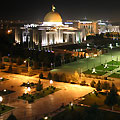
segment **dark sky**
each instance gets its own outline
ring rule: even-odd
[[[63,20],[70,19],[81,19],[85,17],[85,16],[89,19],[93,19],[95,20],[100,19],[111,20],[109,21],[119,22],[120,20],[120,4],[119,0],[80,0],[5,0],[0,2],[0,19],[20,19],[34,20],[38,19],[42,21],[46,13],[50,11],[51,10],[51,6],[53,3],[56,7],[56,11],[60,13],[63,19]]]

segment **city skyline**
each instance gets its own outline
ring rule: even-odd
[[[10,19],[14,20],[18,19],[23,20],[38,20],[43,21],[44,15],[50,11],[51,11],[51,6],[53,3],[56,7],[56,11],[60,13],[62,16],[63,20],[74,19],[82,19],[86,17],[91,20],[97,20],[99,19],[108,20],[112,22],[118,22],[120,21],[119,12],[120,10],[119,5],[119,1],[116,2],[112,1],[111,2],[106,0],[106,1],[101,0],[100,2],[94,0],[92,1],[76,1],[78,0],[70,1],[62,1],[64,0],[58,1],[53,0],[51,1],[46,0],[42,1],[38,1],[34,2],[35,1],[31,1],[25,0],[27,1],[20,0],[22,1],[15,1],[13,2],[9,1],[8,0],[6,5],[6,1],[4,1],[1,3],[0,14],[0,19]]]

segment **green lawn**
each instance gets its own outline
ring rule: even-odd
[[[120,74],[114,73],[112,74],[108,77],[119,78],[120,78]]]
[[[104,65],[99,65],[101,66],[97,66],[96,69],[97,70],[107,71],[111,71],[119,67],[115,66],[109,66],[108,64],[108,68],[104,68]]]
[[[113,61],[115,60],[109,62],[106,64],[115,65],[120,65],[120,61]]]
[[[98,96],[94,95],[96,94],[90,93],[89,95],[88,93],[85,97],[84,95],[85,100],[81,101],[80,100],[80,104],[90,105],[90,106],[96,103],[99,107],[110,108],[104,104],[104,101],[106,97],[106,95],[98,94]]]
[[[2,114],[11,110],[15,108],[9,106],[3,105],[1,105],[0,108],[0,114]]]
[[[112,108],[104,104],[104,101],[106,99],[106,93],[100,92],[97,97],[95,94],[92,93],[90,93],[84,96],[85,99],[79,102],[79,104],[90,105],[90,106],[94,104],[97,104],[99,108],[100,107],[100,108],[111,109]],[[114,106],[114,110],[116,110],[116,111],[120,111],[120,106],[119,105],[116,105]],[[120,97],[120,96],[119,96]],[[120,98],[119,98],[120,99]],[[120,103],[119,103],[120,104]]]
[[[102,71],[97,71],[96,69],[96,73],[92,73],[92,70],[88,70],[82,73],[87,74],[97,75],[101,76],[107,73],[108,72]]]
[[[53,87],[50,86],[40,91],[37,91],[33,94],[22,94],[24,95],[17,97],[20,99],[26,100],[30,103],[34,102],[35,100],[46,96],[55,92],[61,89],[57,88],[56,88],[52,86]]]

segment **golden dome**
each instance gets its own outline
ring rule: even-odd
[[[59,13],[53,11],[48,13],[47,13],[45,17],[44,18],[44,22],[62,22],[62,19]]]

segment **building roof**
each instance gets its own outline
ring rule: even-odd
[[[62,22],[62,19],[59,13],[57,12],[52,12],[54,11],[47,13],[44,18],[44,22]]]
[[[44,22],[62,22],[62,20],[61,15],[57,12],[55,12],[55,6],[52,5],[52,11],[46,14],[44,18]]]

